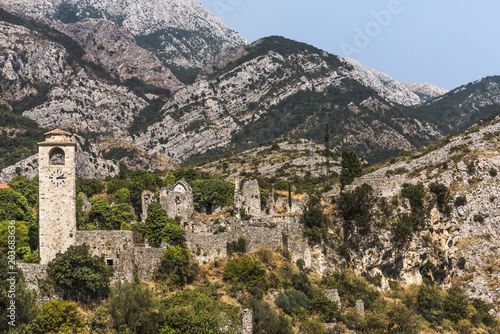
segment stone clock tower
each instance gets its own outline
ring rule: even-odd
[[[41,264],[46,264],[54,258],[57,253],[63,252],[70,246],[75,244],[76,232],[76,174],[75,163],[76,143],[72,141],[70,133],[57,129],[44,134],[46,141],[38,143],[39,153],[39,212],[40,234],[40,250]]]

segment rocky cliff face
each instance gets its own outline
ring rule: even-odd
[[[138,46],[137,45],[133,36],[129,31],[120,28],[110,21],[97,19],[87,19],[71,24],[65,24],[55,21],[48,22],[67,35],[71,37],[82,45],[86,52],[84,59],[101,65],[122,80],[126,80],[135,77],[140,79],[146,83],[165,89],[176,90],[183,86],[172,73],[169,69],[165,68],[158,58],[152,53]]]
[[[140,44],[152,51],[168,66],[174,69],[187,69],[200,68],[204,62],[211,59],[222,50],[240,45],[246,45],[246,40],[234,31],[225,26],[216,16],[208,11],[196,0],[171,0],[159,2],[152,0],[113,1],[109,0],[100,1],[94,0],[66,0],[62,1],[56,0],[45,1],[37,0],[7,0],[5,2],[28,13],[42,15],[66,23],[72,23],[85,18],[104,18],[112,21],[131,32],[136,37]]]
[[[258,41],[245,48],[238,48],[217,57],[215,61],[205,67],[199,79],[194,83],[178,91],[167,101],[162,110],[162,120],[148,126],[146,130],[131,137],[132,141],[152,153],[166,155],[177,161],[220,147],[225,147],[235,142],[239,144],[270,140],[284,135],[297,134],[308,136],[320,141],[322,137],[322,128],[329,120],[334,133],[333,148],[357,148],[373,160],[379,153],[414,148],[419,140],[424,141],[435,137],[432,127],[407,117],[402,109],[381,97],[377,92],[353,79],[355,71],[350,64],[339,58],[307,45],[277,37],[270,37]],[[364,145],[369,141],[371,147]]]
[[[500,196],[500,180],[496,173],[500,168],[499,141],[500,123],[498,120],[485,126],[473,128],[462,134],[441,142],[437,149],[428,149],[412,155],[416,158],[401,158],[402,161],[379,169],[358,179],[347,189],[352,189],[364,183],[370,184],[386,199],[387,203],[399,203],[393,209],[399,213],[409,212],[412,208],[408,201],[401,197],[400,192],[404,183],[416,184],[420,182],[428,189],[431,183],[437,182],[446,186],[450,192],[448,203],[451,207],[451,214],[444,213],[435,206],[427,217],[425,229],[413,235],[412,239],[405,247],[394,247],[391,230],[385,229],[376,229],[366,237],[359,237],[360,247],[353,254],[352,266],[360,270],[400,278],[407,284],[418,283],[422,280],[421,271],[424,264],[428,261],[435,265],[430,274],[439,282],[445,284],[458,283],[463,286],[471,298],[479,298],[498,307],[495,311],[499,316],[498,300],[500,300],[500,267],[498,262],[500,245],[500,232],[499,228],[500,214],[498,203]],[[460,197],[466,198],[461,203],[455,200]],[[431,150],[426,155],[422,153]]]

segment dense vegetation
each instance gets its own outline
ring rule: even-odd
[[[109,333],[236,333],[240,325],[240,313],[243,308],[253,309],[254,333],[328,333],[323,323],[338,323],[334,333],[347,333],[347,329],[362,333],[435,333],[439,332],[462,333],[472,332],[493,333],[499,329],[497,320],[488,313],[491,306],[480,300],[470,300],[458,284],[446,289],[441,288],[439,263],[426,262],[421,264],[424,285],[405,287],[381,275],[355,274],[348,269],[351,257],[364,237],[368,237],[381,227],[391,229],[394,246],[403,249],[409,240],[427,227],[430,209],[436,208],[446,215],[452,202],[451,189],[439,183],[432,183],[427,187],[420,183],[403,185],[401,192],[388,204],[367,184],[341,191],[329,204],[320,198],[324,190],[324,184],[308,177],[285,179],[258,177],[258,181],[264,203],[273,187],[284,193],[291,191],[308,193],[311,197],[304,213],[305,235],[311,244],[321,244],[343,255],[339,270],[321,276],[307,268],[303,259],[292,261],[287,245],[274,249],[264,246],[249,255],[244,236],[226,246],[230,257],[207,263],[197,263],[186,247],[183,230],[173,217],[169,217],[158,202],[151,202],[145,223],[128,224],[137,217],[132,212],[135,198],[146,189],[158,194],[159,189],[183,179],[192,186],[198,211],[205,210],[207,205],[231,205],[234,186],[219,176],[185,167],[168,173],[138,171],[130,172],[122,167],[119,176],[105,180],[78,180],[78,227],[88,229],[134,229],[134,242],[141,243],[145,237],[154,248],[166,241],[170,246],[165,251],[151,283],[140,282],[136,275],[135,282],[110,284],[111,271],[102,257],[92,256],[88,246],[71,247],[51,261],[47,281],[40,282],[42,295],[59,293],[60,298],[40,306],[34,302],[35,295],[26,290],[24,281],[19,279],[18,288],[23,297],[18,333],[42,333],[59,331]],[[18,176],[11,184],[12,189],[0,191],[0,254],[6,254],[7,220],[15,219],[17,250],[24,262],[37,262],[36,254],[37,241],[31,229],[37,227],[38,183]],[[341,300],[341,306],[325,297],[324,289],[337,289]],[[353,165],[358,175],[359,161],[353,154],[344,167],[348,172]],[[410,212],[398,213],[395,207],[403,200],[408,200]],[[82,212],[83,193],[89,198],[93,208],[88,212]],[[355,310],[357,300],[364,300],[364,317]],[[384,279],[390,288],[384,292],[379,291]],[[8,301],[1,285],[0,303]],[[455,204],[464,201],[456,197]]]
[[[10,110],[3,105],[0,105],[0,122],[2,130],[0,134],[0,170],[14,164],[20,160],[23,154],[28,157],[36,153],[38,149],[36,144],[43,139],[43,133],[46,132],[44,129],[40,128],[36,122],[21,116]],[[18,170],[19,174],[20,174],[24,171]]]

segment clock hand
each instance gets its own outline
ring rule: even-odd
[[[62,180],[66,179],[65,178],[65,176],[63,175],[59,176],[58,175],[57,179]]]

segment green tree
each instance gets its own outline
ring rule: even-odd
[[[0,224],[0,251],[4,254],[8,254],[8,250],[12,250],[9,246],[15,243],[15,253],[17,259],[22,259],[25,254],[29,253],[30,249],[28,233],[30,232],[25,222],[15,221],[13,225],[9,221],[2,221]],[[13,235],[16,239],[11,239]],[[14,229],[10,228],[13,226]],[[15,234],[10,233],[14,232]],[[9,240],[9,236],[11,237]]]
[[[11,220],[20,221],[24,221],[30,226],[35,222],[35,218],[30,207],[29,208],[28,202],[24,196],[17,192],[11,189],[0,189],[0,221]]]
[[[364,233],[368,231],[369,226],[373,216],[373,208],[378,201],[378,198],[370,185],[366,184],[357,187],[352,191],[341,192],[340,197],[338,201],[338,205],[345,220],[354,222],[360,229],[360,232]]]
[[[6,316],[11,312],[7,309],[11,306],[9,295],[12,293],[11,288],[11,283],[14,282],[15,298],[15,324],[18,326],[31,323],[37,315],[37,303],[36,299],[37,295],[35,291],[28,289],[23,276],[19,269],[13,270],[9,268],[7,257],[2,253],[0,253],[0,316],[2,320],[0,323],[0,332],[6,333],[11,326],[7,322],[13,319]],[[12,276],[7,273],[17,270],[18,274],[16,276],[14,281],[11,280]]]
[[[109,279],[113,274],[114,268],[105,264],[104,257],[92,256],[89,245],[70,246],[65,253],[58,253],[54,259],[48,264],[47,273],[47,281],[55,286],[57,290],[62,290],[64,299],[70,299],[76,301],[87,302],[98,297],[106,297],[109,293]]]
[[[131,283],[118,281],[111,291],[111,296],[108,308],[115,328],[120,333],[126,333],[149,334],[158,333],[158,325],[163,319],[163,314],[160,303],[155,298],[152,292],[147,286],[143,286],[139,283]]]
[[[342,155],[340,180],[342,188],[352,183],[356,177],[360,177],[362,174],[362,169],[361,162],[356,153],[345,150],[343,150]]]
[[[146,222],[146,238],[148,239],[148,243],[153,247],[159,247],[163,241],[170,243],[180,243],[184,242],[184,232],[176,220],[168,217],[165,210],[162,207],[160,203],[155,201],[150,204],[148,208]]]
[[[41,306],[39,315],[36,321],[40,333],[53,333],[55,334],[64,332],[65,333],[83,333],[84,322],[83,322],[82,317],[75,303],[58,299],[54,299],[47,302]]]
[[[85,193],[88,198],[90,198],[95,195],[102,193],[105,189],[105,185],[102,181],[95,179],[80,179],[76,180],[76,192],[77,194],[81,192]]]
[[[136,212],[142,212],[142,195],[143,191],[147,190],[155,192],[157,188],[163,186],[163,181],[159,177],[147,172],[143,170],[132,170],[128,183],[125,185],[127,186],[123,185],[119,188],[128,188],[130,192],[130,200]]]
[[[309,306],[309,300],[305,294],[299,291],[293,289],[291,290],[287,290],[278,294],[278,296],[275,301],[276,306],[282,309],[285,313],[290,314],[298,314],[302,309],[306,310]]]
[[[21,194],[25,197],[28,202],[29,206],[33,208],[38,208],[38,202],[39,190],[38,177],[31,180],[25,176],[16,176],[9,184],[10,188],[15,191]]]
[[[88,222],[92,223],[100,229],[107,230],[119,229],[121,227],[117,223],[112,209],[107,201],[103,200],[91,200],[92,207],[89,213],[88,218]]]
[[[310,199],[304,212],[304,233],[307,238],[312,242],[321,242],[321,230],[327,226],[327,217],[323,213],[320,201],[318,197],[312,196]]]
[[[155,273],[155,280],[167,280],[176,285],[181,286],[192,283],[198,272],[198,266],[196,262],[192,260],[188,250],[180,246],[171,247],[166,250],[163,255],[160,264]]]
[[[127,204],[127,206],[130,202],[130,192],[129,190],[125,188],[121,188],[115,192],[114,198],[115,204]]]
[[[429,184],[429,190],[436,195],[437,204],[438,204],[440,210],[447,214],[451,213],[452,208],[449,204],[449,202],[452,198],[451,194],[448,188],[443,184],[436,182]]]
[[[190,184],[193,190],[193,197],[195,209],[198,211],[205,207],[216,206],[229,206],[233,205],[234,199],[234,185],[231,183],[226,181],[220,177],[213,177],[215,178],[196,180],[191,182]]]

